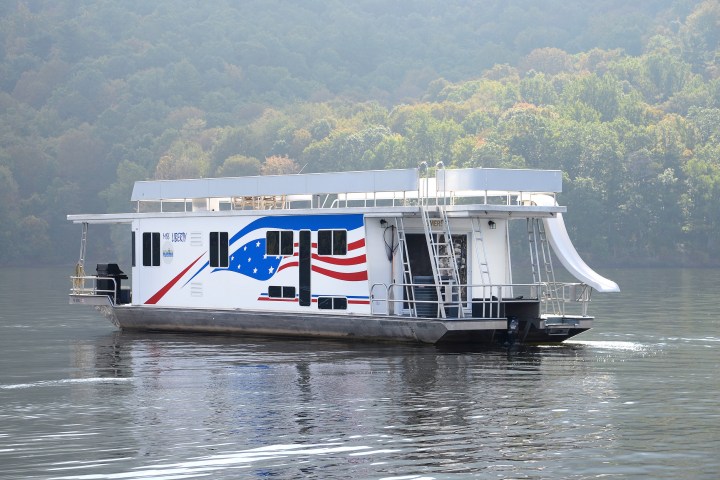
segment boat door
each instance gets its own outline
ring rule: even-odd
[[[298,255],[299,265],[299,306],[311,306],[311,230],[301,230],[299,233],[299,251]]]
[[[432,263],[425,234],[406,234],[406,244],[412,278],[411,283],[418,284],[435,283]],[[460,285],[459,291],[456,286],[454,291],[446,290],[448,295],[459,295],[459,299],[467,299],[467,234],[454,234],[452,238],[452,242],[450,246],[453,250],[457,267],[457,274]],[[437,294],[435,289],[425,290],[432,296],[422,299],[437,301]],[[441,281],[445,286],[449,285],[450,276],[442,276]],[[423,290],[416,290],[414,286],[412,294],[416,300],[421,300],[416,294]],[[448,263],[438,265],[447,271]],[[410,298],[411,293],[406,291],[406,300]],[[404,304],[404,308],[410,308],[407,300]],[[437,234],[433,234],[433,237],[437,243]],[[449,248],[442,245],[440,248]],[[427,303],[424,308],[429,308]],[[449,261],[445,258],[445,262]]]
[[[410,269],[414,277],[421,276],[432,276],[433,272],[426,238],[425,234],[406,234],[406,241],[409,257]],[[452,237],[452,246],[457,263],[459,280],[464,285],[467,281],[467,234],[454,234]]]
[[[414,277],[421,276],[432,276],[433,274],[426,237],[424,233],[410,233],[406,235],[406,241],[411,272]]]

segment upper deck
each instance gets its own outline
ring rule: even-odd
[[[565,211],[565,207],[554,205],[535,205],[530,199],[533,194],[544,194],[554,196],[562,191],[562,173],[558,170],[476,168],[454,169],[436,168],[432,174],[426,167],[407,169],[322,173],[174,180],[140,181],[135,183],[131,198],[135,205],[135,212],[131,214],[89,215],[71,215],[67,218],[77,223],[86,222],[96,223],[126,220],[140,216],[210,215],[217,214],[234,215],[251,214],[260,210],[270,212],[308,210],[357,209],[366,213],[413,212],[422,206],[444,205],[449,215],[465,215],[473,213],[489,216],[551,216]]]

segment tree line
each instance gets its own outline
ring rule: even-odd
[[[720,72],[718,65],[720,10],[719,2],[650,2],[654,5],[629,9],[616,2],[578,2],[562,20],[549,8],[522,10],[523,1],[487,2],[484,16],[464,2],[419,1],[387,6],[385,2],[276,2],[218,3],[213,10],[194,2],[108,2],[10,2],[4,3],[0,103],[0,264],[73,261],[80,231],[65,220],[66,213],[128,211],[131,187],[135,180],[416,167],[422,161],[454,167],[552,168],[564,170],[563,204],[571,205],[567,221],[578,249],[595,262],[610,264],[705,265],[718,263],[720,163]],[[112,241],[103,247],[112,256]]]

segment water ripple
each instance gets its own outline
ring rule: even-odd
[[[64,385],[83,384],[103,384],[101,383],[115,384],[132,381],[131,378],[119,378],[91,378],[69,379],[52,380],[32,382],[30,383],[14,384],[0,385],[0,389],[7,390],[23,389],[39,387],[55,387]]]

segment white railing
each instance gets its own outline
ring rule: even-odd
[[[158,212],[169,213],[247,209],[260,210],[312,208],[342,208],[351,203],[361,203],[365,206],[407,205],[504,204],[522,205],[532,194],[541,193],[552,195],[562,191],[562,175],[560,171],[545,170],[479,168],[448,169],[440,162],[431,168],[426,162],[421,162],[418,168],[407,169],[278,175],[227,178],[144,181],[136,182],[130,199],[137,204],[137,212]]]
[[[542,292],[548,297],[542,301],[543,310],[542,313],[549,314],[565,315],[567,306],[576,304],[580,306],[580,315],[586,316],[589,302],[591,297],[592,288],[586,284],[580,283],[570,283],[556,282],[552,284],[543,284],[547,286]],[[560,307],[560,311],[553,311],[551,308],[559,303]],[[551,295],[556,295],[552,299]]]
[[[72,283],[70,293],[71,296],[89,296],[108,297],[112,303],[116,303],[117,281],[115,278],[111,277],[89,276],[71,276],[70,278]],[[98,288],[98,281],[109,281],[112,286],[112,288]]]
[[[505,307],[510,304],[539,302],[539,313],[560,316],[571,314],[586,316],[590,297],[591,287],[581,283],[556,283],[472,285],[474,284],[451,285],[446,284],[441,287],[442,298],[438,299],[435,284],[401,283],[388,284],[378,283],[371,285],[371,313],[379,315],[402,316],[410,316],[413,311],[416,317],[427,318],[441,318],[440,308],[444,308],[446,318],[505,318]],[[430,295],[421,295],[425,288]]]

